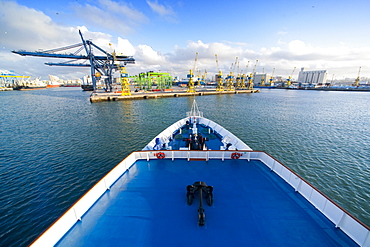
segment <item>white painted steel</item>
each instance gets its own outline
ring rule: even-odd
[[[222,151],[204,151],[194,150],[182,151],[165,150],[153,151],[141,151],[132,153],[121,162],[91,189],[62,216],[34,242],[31,246],[54,246],[72,226],[80,219],[83,221],[83,216],[87,211],[117,179],[121,176],[138,160],[157,159],[156,152],[162,152],[170,159],[222,159],[231,159],[232,150]],[[281,177],[319,210],[338,227],[349,236],[358,244],[365,247],[370,247],[370,230],[367,228],[311,185],[297,175],[279,162],[267,154],[259,151],[242,150],[237,152],[243,155],[238,159],[245,160],[259,160]]]
[[[224,138],[228,139],[226,144],[225,145],[225,147],[227,143],[231,143],[232,145],[229,149],[246,150],[252,150],[251,148],[237,137],[227,130],[221,126],[214,122],[206,118],[202,117],[197,117],[197,119],[198,123],[203,124],[210,127]],[[178,121],[170,126],[159,134],[146,146],[145,146],[143,150],[153,150],[154,147],[156,142],[154,141],[158,138],[160,139],[162,143],[166,143],[169,139],[174,137],[173,136],[174,132],[186,124],[186,121],[190,119],[189,118],[185,118]]]

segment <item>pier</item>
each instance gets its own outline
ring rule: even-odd
[[[95,102],[114,101],[130,100],[147,99],[159,98],[168,97],[184,97],[195,96],[218,95],[230,94],[251,93],[257,93],[261,91],[254,89],[251,90],[244,90],[226,91],[206,90],[195,92],[187,92],[183,90],[181,91],[165,91],[143,92],[132,92],[132,95],[126,95],[124,96],[120,93],[107,93],[93,92],[90,97],[90,102],[95,103]]]

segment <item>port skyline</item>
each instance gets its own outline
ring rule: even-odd
[[[299,68],[304,67],[308,70],[318,70],[323,69],[328,71],[328,80],[344,81],[348,78],[370,77],[370,46],[368,42],[370,35],[361,31],[366,29],[366,16],[365,11],[370,5],[367,1],[359,0],[349,3],[335,3],[330,1],[323,3],[297,3],[291,2],[277,3],[270,1],[251,3],[240,1],[229,3],[218,1],[187,2],[143,1],[136,2],[104,0],[93,3],[88,1],[47,3],[43,1],[29,1],[21,0],[16,2],[12,1],[2,1],[2,12],[0,32],[2,37],[0,42],[2,47],[0,54],[3,58],[0,62],[0,68],[35,77],[41,76],[44,80],[49,73],[65,79],[80,78],[89,73],[89,69],[45,66],[45,62],[56,61],[51,59],[23,57],[12,54],[11,50],[27,50],[31,51],[51,49],[79,43],[78,30],[81,30],[86,38],[92,40],[107,51],[114,51],[127,55],[134,55],[137,64],[127,66],[128,72],[133,75],[147,71],[166,71],[182,79],[194,65],[195,52],[200,53],[196,70],[207,71],[210,75],[217,73],[219,69],[228,74],[237,56],[239,68],[241,72],[251,72],[257,59],[256,73],[271,73],[275,67],[275,74],[286,78],[291,75],[293,68],[297,68],[293,77],[297,77]],[[217,68],[214,55],[218,54],[219,68]],[[346,13],[347,19],[341,18]],[[273,15],[266,15],[272,11]]]

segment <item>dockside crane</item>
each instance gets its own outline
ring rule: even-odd
[[[242,77],[240,71],[239,62],[238,60],[237,70],[236,85],[236,89],[241,89],[242,87]]]
[[[265,80],[264,73],[264,69],[263,67],[262,72],[261,81],[260,86],[265,87]]]
[[[197,81],[197,85],[195,86],[201,86],[201,81],[202,75],[201,77],[201,72],[198,68]]]
[[[130,96],[131,94],[130,86],[129,81],[129,76],[126,70],[125,66],[121,66],[121,65],[117,60],[116,53],[114,49],[111,53],[114,59],[114,63],[117,67],[120,73],[120,78],[119,78],[121,85],[121,95],[124,96]],[[113,44],[109,44],[110,46]]]
[[[188,83],[188,87],[187,92],[195,93],[196,92],[195,89],[194,83],[193,79],[194,75],[193,71],[195,71],[196,65],[198,58],[198,52],[196,52],[196,55],[193,68],[194,69],[190,69],[190,71],[188,75],[187,76],[189,80]]]
[[[358,87],[359,86],[360,76],[361,67],[359,67],[358,76],[355,81],[353,85],[354,86]]]
[[[230,72],[226,79],[226,90],[229,91],[233,91],[235,90],[234,83],[234,73],[236,65],[238,61],[238,57],[237,56],[234,65],[233,63],[230,69],[232,70]]]
[[[249,90],[253,90],[253,77],[255,73],[258,62],[258,61],[257,59],[254,67],[254,68],[252,72],[248,78],[248,84],[247,89]]]
[[[129,64],[134,64],[135,60],[132,56],[128,56],[120,55],[114,57],[112,54],[104,50],[89,40],[85,40],[80,30],[79,29],[79,34],[81,38],[82,42],[77,44],[49,50],[45,51],[30,52],[21,50],[11,52],[18,54],[22,56],[32,56],[53,58],[74,59],[67,62],[53,63],[45,63],[46,65],[53,66],[64,66],[87,67],[91,67],[90,72],[92,80],[93,85],[93,90],[97,90],[97,80],[104,77],[106,90],[110,92],[112,89],[113,78],[112,74],[114,70],[119,70],[121,67],[117,65],[117,61],[119,62],[123,62],[124,65]],[[71,52],[59,53],[74,48],[78,48],[76,52]],[[103,55],[96,55],[93,51],[94,49]],[[86,60],[81,63],[75,62],[81,60]],[[81,54],[82,50],[85,50],[85,54]]]
[[[287,87],[291,86],[291,82],[293,74],[295,71],[296,67],[295,66],[290,76],[288,77],[287,82]]]
[[[202,80],[201,80],[204,84],[205,86],[206,82],[207,75],[207,71],[205,68],[204,74],[202,76]]]
[[[273,68],[272,74],[269,80],[270,85],[268,86],[272,87],[273,86],[272,83],[273,85],[274,76],[275,68]]]
[[[248,69],[250,61],[249,60],[246,66],[246,73],[242,75],[241,89],[245,89],[247,88],[246,86],[246,82],[245,82],[248,78],[247,73],[248,75]]]
[[[220,73],[216,74],[215,79],[217,83],[216,90],[217,91],[224,91],[223,80],[222,71],[220,69],[218,61],[218,57],[216,53],[215,55],[217,68],[219,72]]]

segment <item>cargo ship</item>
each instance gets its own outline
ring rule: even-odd
[[[22,90],[24,91],[29,90],[33,90],[46,89],[48,85],[38,79],[40,78],[37,78],[33,80],[24,80],[18,81],[14,84],[13,89],[14,90]]]
[[[31,246],[271,246],[370,246],[370,228],[361,222],[329,198],[292,170],[264,151],[254,151],[239,138],[220,125],[209,119],[205,118],[194,100],[191,110],[184,117],[161,132],[141,150],[132,152],[95,185],[50,227],[33,242]]]

